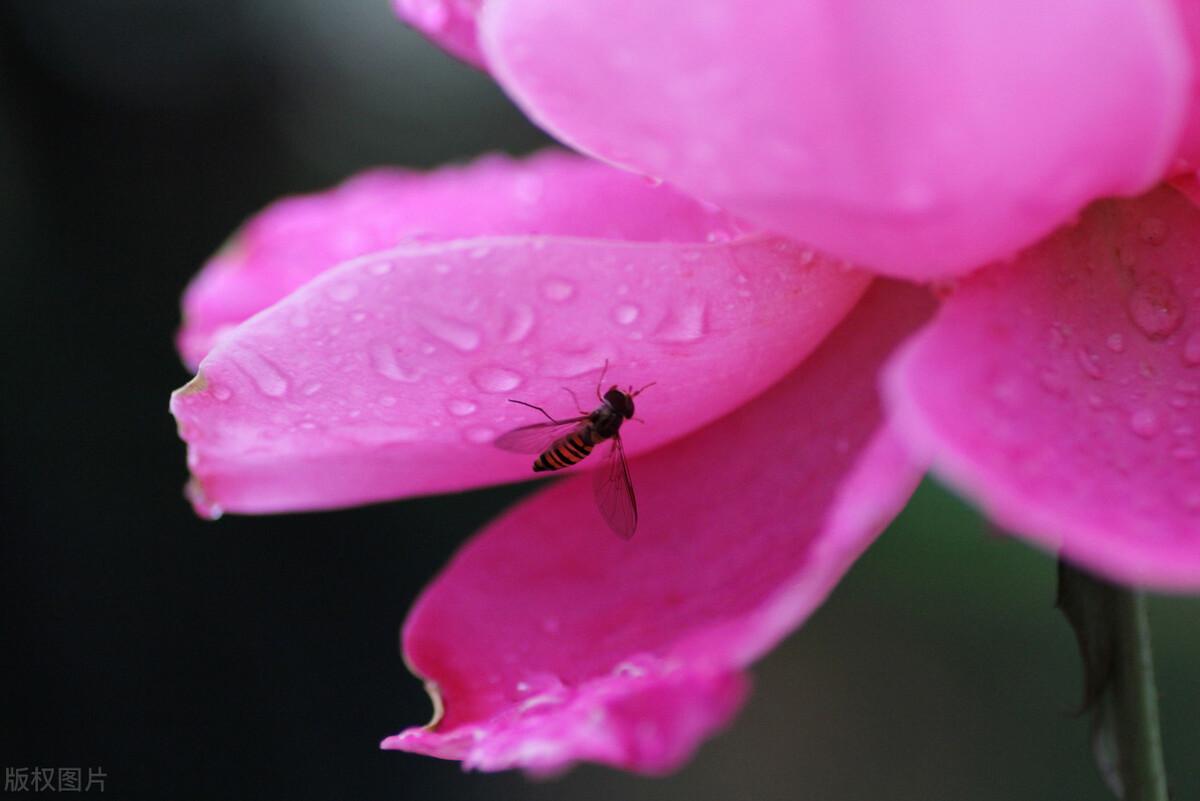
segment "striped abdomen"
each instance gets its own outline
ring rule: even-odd
[[[591,426],[585,424],[575,431],[555,441],[534,461],[533,468],[534,472],[558,470],[576,464],[590,454],[598,440]]]

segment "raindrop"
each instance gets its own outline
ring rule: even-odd
[[[323,386],[320,382],[309,382],[301,388],[301,393],[306,396],[312,396],[321,390]]]
[[[310,319],[303,310],[298,310],[290,316],[290,323],[293,327],[300,328],[307,327],[310,323]]]
[[[223,507],[209,498],[200,481],[194,477],[187,482],[185,489],[185,495],[192,504],[197,514],[207,520],[217,520],[223,515]]]
[[[352,314],[351,318],[352,322],[359,323],[363,322],[367,317],[366,312],[362,311],[357,311]]]
[[[487,246],[478,246],[480,247],[475,247],[468,251],[468,257],[475,260],[483,259],[491,253],[491,248]]]
[[[527,304],[518,304],[511,309],[505,324],[501,337],[505,343],[513,344],[521,341],[529,334],[533,327],[535,319],[533,309]]]
[[[1130,418],[1130,426],[1133,432],[1139,436],[1148,439],[1152,438],[1157,435],[1160,429],[1160,424],[1158,416],[1152,409],[1141,409],[1134,412]]]
[[[386,378],[396,381],[411,383],[416,382],[420,376],[420,371],[404,367],[398,362],[394,348],[386,342],[376,340],[369,345],[368,356],[371,364],[375,371]]]
[[[1106,345],[1111,352],[1118,353],[1122,353],[1125,348],[1124,337],[1119,333],[1111,333],[1106,340]]]
[[[547,299],[558,302],[562,302],[568,299],[573,295],[575,290],[572,284],[562,279],[548,279],[542,286],[543,293]]]
[[[630,304],[622,304],[615,308],[613,314],[616,322],[622,325],[630,325],[639,317],[639,310],[637,306]]]
[[[1189,461],[1194,460],[1200,454],[1195,447],[1188,445],[1179,445],[1172,450],[1172,454],[1178,461]]]
[[[1182,322],[1184,314],[1184,307],[1169,279],[1159,274],[1151,274],[1135,286],[1129,297],[1129,313],[1136,326],[1150,339],[1163,339],[1178,329]]]
[[[1099,355],[1091,348],[1085,345],[1078,348],[1076,352],[1077,361],[1080,367],[1086,375],[1093,379],[1100,379],[1103,374],[1102,368],[1099,361]]]
[[[450,413],[456,416],[466,416],[475,412],[477,408],[476,404],[470,401],[459,399],[452,399],[447,403],[447,407]]]
[[[391,407],[396,405],[397,401],[395,397],[390,395],[384,395],[379,397],[379,404],[386,407]]]
[[[499,367],[483,367],[474,371],[471,377],[476,386],[484,392],[495,393],[501,393],[510,391],[520,386],[522,379],[518,373]]]
[[[459,350],[465,352],[469,352],[478,348],[481,342],[481,338],[478,331],[464,323],[446,318],[431,315],[421,319],[420,324],[431,335]]]
[[[474,444],[485,444],[489,443],[495,438],[496,434],[492,429],[485,427],[471,427],[466,430],[463,435],[466,440]]]
[[[433,270],[437,275],[447,275],[451,270],[451,266],[447,263],[443,262],[439,262],[434,265]]]
[[[327,291],[330,298],[337,302],[347,302],[357,296],[359,291],[357,285],[350,283],[335,284]]]
[[[704,335],[707,309],[703,301],[694,300],[671,310],[658,328],[655,333],[656,338],[661,341],[679,343],[688,343],[697,341]]]
[[[233,395],[230,389],[222,385],[213,385],[213,394],[216,399],[220,401],[226,401]]]
[[[1142,221],[1139,227],[1139,234],[1142,241],[1148,244],[1156,246],[1163,244],[1167,240],[1168,229],[1166,223],[1162,219],[1154,217],[1148,217]]]
[[[1057,371],[1048,368],[1041,371],[1038,376],[1040,385],[1048,392],[1055,395],[1064,396],[1067,394],[1067,382]]]
[[[382,276],[388,274],[392,268],[392,263],[385,261],[381,261],[379,262],[373,262],[367,265],[367,270],[371,275],[378,276]]]
[[[1196,366],[1200,366],[1200,329],[1190,334],[1185,342],[1182,355],[1185,365],[1192,367]]]
[[[272,397],[281,397],[287,392],[288,384],[286,379],[281,372],[265,359],[252,351],[245,350],[239,352],[234,358],[235,363],[252,379],[259,390],[265,395]]]

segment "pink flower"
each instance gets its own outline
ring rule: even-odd
[[[642,516],[633,542],[617,540],[593,508],[588,477],[572,475],[518,505],[470,542],[426,591],[404,625],[405,656],[435,697],[435,722],[386,739],[385,746],[463,760],[470,767],[551,772],[582,759],[648,772],[670,771],[735,711],[745,693],[745,667],[803,621],[905,502],[927,464],[1012,531],[1113,579],[1179,591],[1200,589],[1200,212],[1174,187],[1084,207],[1100,195],[1143,192],[1196,152],[1188,26],[1170,3],[1112,1],[1101,14],[1084,2],[923,2],[898,14],[889,2],[736,4],[716,1],[683,13],[665,0],[491,0],[476,24],[476,3],[401,2],[412,20],[494,75],[535,120],[578,149],[668,181],[663,186],[579,157],[549,152],[519,163],[495,157],[433,173],[371,172],[327,194],[281,201],[250,222],[188,288],[180,349],[199,373],[171,402],[189,451],[193,500],[203,514],[313,509],[457,490],[529,477],[529,460],[490,446],[499,431],[538,420],[509,397],[572,414],[565,386],[589,398],[604,364],[621,386],[657,381],[624,431]],[[954,275],[1015,252],[950,286],[935,316],[930,293],[847,265],[910,278]]]

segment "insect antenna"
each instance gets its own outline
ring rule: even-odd
[[[543,414],[548,420],[555,423],[559,422],[547,412],[544,408],[524,401],[513,399],[508,399],[509,402],[525,406],[536,410]]]

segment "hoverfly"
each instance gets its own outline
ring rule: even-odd
[[[588,414],[579,408],[580,416],[560,420],[553,417],[541,407],[518,400],[509,401],[538,410],[549,421],[519,427],[499,436],[494,443],[499,448],[514,452],[539,454],[532,467],[535,472],[558,470],[578,463],[588,456],[595,446],[610,439],[612,444],[602,466],[593,473],[593,487],[598,508],[611,529],[624,539],[632,537],[636,529],[638,516],[636,500],[620,434],[621,424],[634,416],[634,398],[654,383],[648,384],[635,391],[631,385],[626,391],[613,384],[602,396],[600,391],[608,366],[606,362],[596,388],[596,395],[601,404]]]

